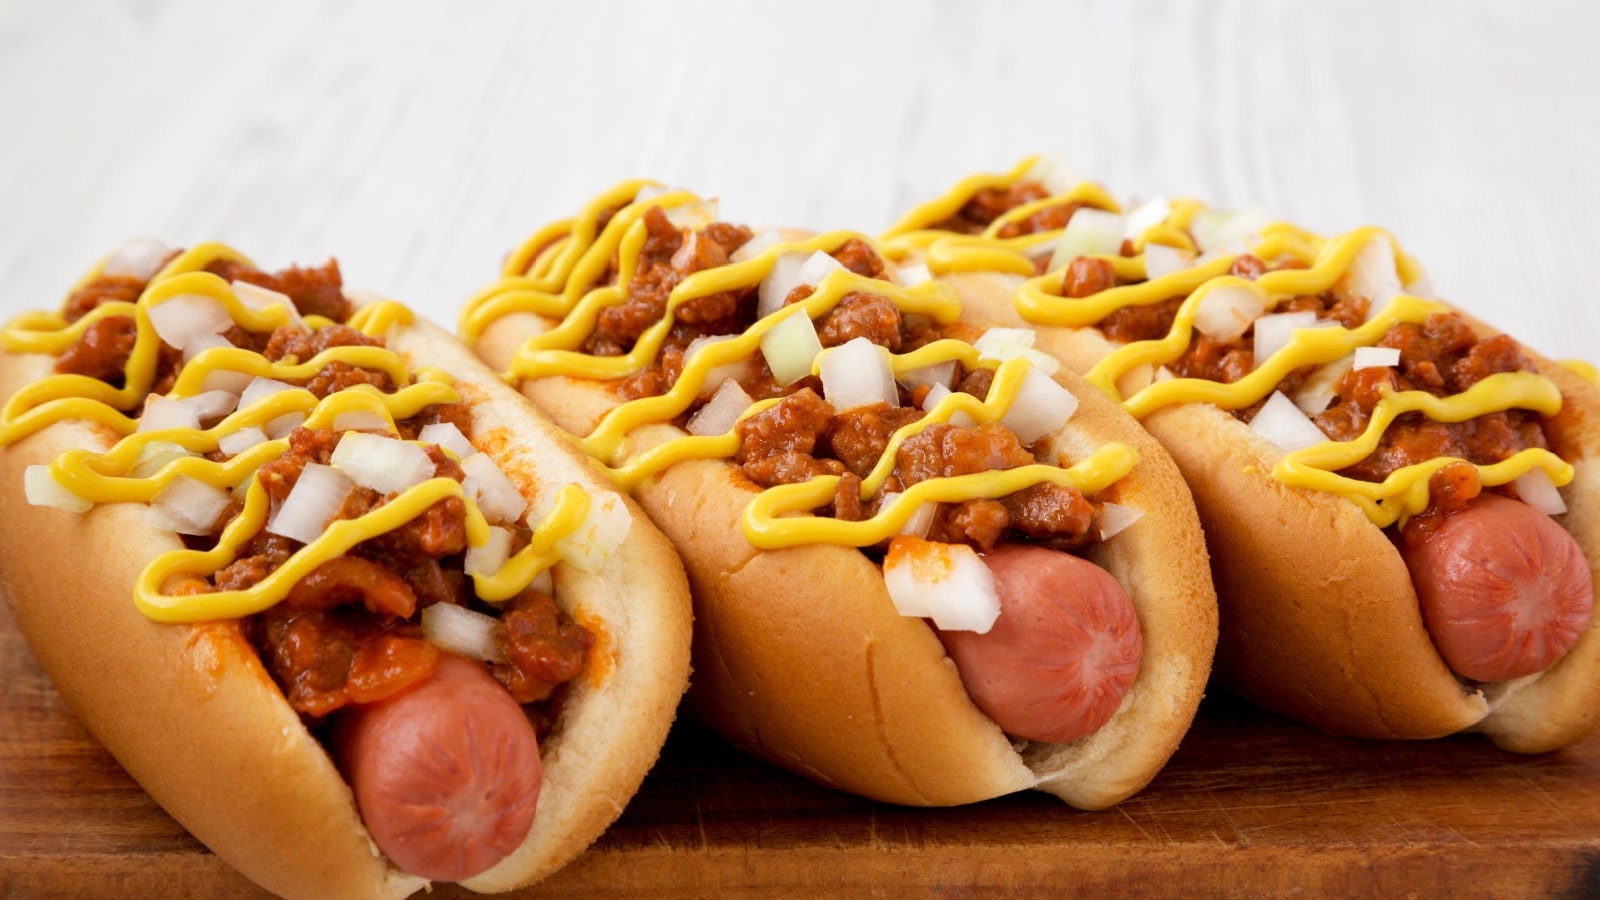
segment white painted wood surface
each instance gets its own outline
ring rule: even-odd
[[[55,305],[86,267],[128,237],[148,234],[178,245],[223,239],[269,267],[339,257],[349,282],[406,300],[446,324],[522,236],[622,178],[645,175],[721,197],[723,214],[738,221],[880,231],[905,207],[973,171],[1003,169],[1031,152],[1060,151],[1119,195],[1189,194],[1226,207],[1259,202],[1280,216],[1325,233],[1369,223],[1388,226],[1426,266],[1441,292],[1551,355],[1599,360],[1595,246],[1600,240],[1600,8],[1593,3],[1130,3],[826,2],[788,3],[257,2],[209,0],[0,0],[0,315]]]

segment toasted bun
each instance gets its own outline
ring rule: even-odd
[[[696,599],[695,682],[689,694],[691,711],[742,749],[819,782],[876,799],[914,805],[957,805],[1037,786],[1085,809],[1116,804],[1148,783],[1173,751],[1192,720],[1207,678],[1216,627],[1214,603],[1199,526],[1181,478],[1165,454],[1122,410],[1072,375],[1062,379],[1082,401],[1077,415],[1054,441],[1070,456],[1080,456],[1113,439],[1133,444],[1142,462],[1117,488],[1117,502],[1144,510],[1146,518],[1104,545],[1097,560],[1124,584],[1137,610],[1145,646],[1141,670],[1116,717],[1095,735],[1067,745],[1016,745],[973,705],[934,631],[921,620],[898,615],[888,596],[880,569],[854,548],[818,544],[767,552],[750,546],[740,526],[743,510],[757,490],[732,464],[719,460],[680,462],[635,493],[641,504],[682,552]],[[585,434],[616,401],[603,384],[554,376],[525,383],[524,392],[559,424],[575,433]],[[493,366],[505,368],[522,342],[548,325],[529,313],[503,317],[483,333],[476,348]],[[684,434],[671,425],[652,425],[630,434],[630,454]]]
[[[1426,633],[1408,568],[1390,540],[1355,504],[1337,495],[1285,486],[1270,474],[1283,453],[1220,407],[1195,403],[1168,407],[1145,418],[1143,425],[1168,449],[1191,488],[1207,536],[1221,613],[1216,672],[1220,683],[1262,706],[1336,734],[1381,738],[1431,738],[1469,729],[1484,732],[1505,749],[1530,754],[1572,744],[1593,731],[1600,716],[1600,616],[1595,616],[1575,647],[1545,672],[1512,682],[1468,686],[1450,671]],[[1563,493],[1570,511],[1557,519],[1580,544],[1593,572],[1600,576],[1600,472],[1600,390],[1565,368],[1530,353],[1540,371],[1555,380],[1564,397],[1564,410],[1549,423],[1558,454],[1575,462],[1576,476]],[[1020,278],[980,273],[945,276],[962,297],[965,318],[977,323],[1026,327],[1011,302]],[[1037,327],[1039,346],[1076,371],[1087,371],[1115,347],[1094,328]],[[1468,316],[1482,337],[1498,333]],[[1144,385],[1123,384],[1125,394]]]
[[[103,504],[82,515],[28,505],[19,489],[24,469],[74,447],[107,449],[116,435],[82,422],[65,420],[0,450],[0,475],[11,488],[0,492],[0,582],[30,648],[76,714],[152,797],[203,843],[258,884],[287,897],[403,897],[427,883],[390,866],[367,837],[349,790],[327,753],[292,710],[234,621],[189,625],[157,624],[133,606],[134,580],[154,556],[182,546],[176,536],[148,525],[142,504]],[[541,749],[545,776],[533,829],[520,849],[466,884],[476,890],[504,890],[536,880],[577,855],[615,819],[656,757],[687,681],[690,630],[687,588],[672,549],[634,506],[635,521],[627,541],[597,574],[557,569],[557,599],[574,616],[602,633],[588,670],[574,684],[554,731]],[[421,323],[391,333],[388,344],[413,362],[448,369],[473,407],[475,440],[533,500],[545,486],[577,482],[598,490],[611,490],[585,457],[445,332]],[[0,358],[0,394],[7,396],[51,371],[50,356],[8,354]]]

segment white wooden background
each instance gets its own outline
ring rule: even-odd
[[[1325,233],[1369,223],[1386,225],[1423,261],[1441,292],[1553,356],[1596,359],[1600,265],[1600,6],[1592,3],[990,3],[986,2],[602,3],[148,0],[0,0],[0,315],[55,305],[86,266],[130,236],[151,235],[179,245],[219,238],[271,267],[338,256],[350,283],[403,298],[446,324],[519,238],[617,181],[642,174],[718,196],[731,220],[879,232],[905,207],[970,172],[1005,169],[1026,154],[1056,150],[1119,195],[1188,194],[1228,207],[1260,202],[1276,214]]]

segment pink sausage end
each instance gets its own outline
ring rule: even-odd
[[[1484,493],[1461,511],[1447,517],[1425,543],[1401,549],[1416,588],[1425,625],[1442,658],[1457,675],[1479,681],[1501,681],[1543,671],[1571,649],[1589,623],[1594,603],[1591,570],[1575,540],[1549,516],[1519,501]]]
[[[1099,566],[1066,553],[1032,545],[1005,545],[984,558],[997,581],[1001,612],[994,626],[985,634],[957,631],[939,633],[974,703],[1007,733],[1020,738],[1050,742],[1072,741],[1094,733],[1113,716],[1138,672],[1143,644],[1132,603],[1118,582]]]
[[[521,844],[531,827],[543,775],[536,733],[521,708],[482,665],[445,654],[435,675],[414,689],[387,700],[354,709],[340,719],[334,741],[364,821],[375,842],[397,867],[430,880],[457,881],[485,871]]]

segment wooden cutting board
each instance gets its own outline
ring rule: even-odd
[[[759,896],[822,892],[832,895],[1058,895],[1071,891],[1116,896],[1600,896],[1600,738],[1556,754],[1520,758],[1471,735],[1420,744],[1333,739],[1223,697],[1212,697],[1172,762],[1145,791],[1110,811],[1078,812],[1045,795],[1029,793],[954,809],[910,809],[869,802],[820,787],[732,752],[706,731],[679,723],[651,777],[613,828],[573,864],[520,896]],[[171,821],[84,731],[34,663],[8,610],[0,608],[0,897],[113,896],[253,896],[261,893]],[[476,896],[455,887],[441,887],[433,898]]]

